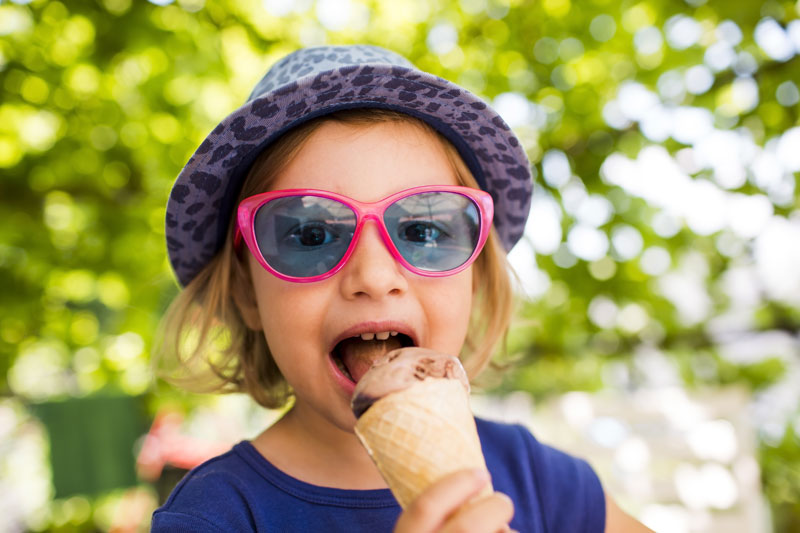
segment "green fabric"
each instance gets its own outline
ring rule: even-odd
[[[50,454],[56,497],[60,498],[78,494],[96,494],[113,489],[131,486],[137,484],[134,444],[147,430],[147,422],[141,397],[100,397],[75,398],[63,401],[33,405],[33,410],[46,427],[50,437]]]

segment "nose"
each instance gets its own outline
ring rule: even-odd
[[[338,273],[342,276],[341,289],[344,297],[348,299],[363,297],[378,299],[391,295],[400,295],[408,289],[408,280],[404,274],[403,267],[395,259],[384,242],[378,229],[376,221],[370,220],[365,223],[353,252],[343,269]]]

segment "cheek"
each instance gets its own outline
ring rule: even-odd
[[[253,288],[259,320],[271,352],[275,354],[280,351],[286,339],[293,337],[279,334],[288,331],[295,331],[302,322],[297,318],[302,315],[296,309],[303,309],[302,297],[293,293],[293,287],[286,285],[289,283],[278,279],[267,272],[253,269],[252,274]],[[255,266],[260,270],[259,264]]]
[[[463,346],[469,326],[473,300],[472,278],[471,269],[450,278],[446,278],[447,282],[440,291],[433,291],[429,293],[430,298],[427,303],[433,328],[435,343],[448,353],[458,354]]]
[[[257,303],[259,319],[270,351],[278,364],[295,353],[308,353],[319,348],[320,332],[330,294],[326,287],[318,284],[300,284],[280,280],[262,269],[261,271],[254,270],[252,275],[254,295]]]
[[[274,287],[270,287],[268,280],[264,280],[261,276],[257,275],[253,277],[253,283],[254,297],[257,304],[257,311],[262,331],[266,339],[271,351],[275,351],[270,341],[275,339],[273,332],[281,326],[275,322],[285,315],[276,312],[278,297],[278,292]]]

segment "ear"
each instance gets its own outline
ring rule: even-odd
[[[235,304],[246,326],[250,329],[256,331],[260,331],[263,329],[253,287],[249,267],[245,260],[241,260],[237,258],[232,258],[232,267],[234,271],[231,277],[231,292]]]

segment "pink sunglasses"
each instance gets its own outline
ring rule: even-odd
[[[246,198],[238,206],[235,246],[238,251],[242,239],[262,267],[280,279],[295,282],[313,282],[329,278],[342,268],[353,252],[365,222],[370,219],[377,223],[382,240],[394,258],[412,273],[432,277],[453,275],[466,269],[477,257],[486,241],[493,216],[493,203],[490,195],[484,191],[460,186],[434,186],[411,187],[373,203],[364,203],[332,192],[309,189],[294,189],[271,191]]]

